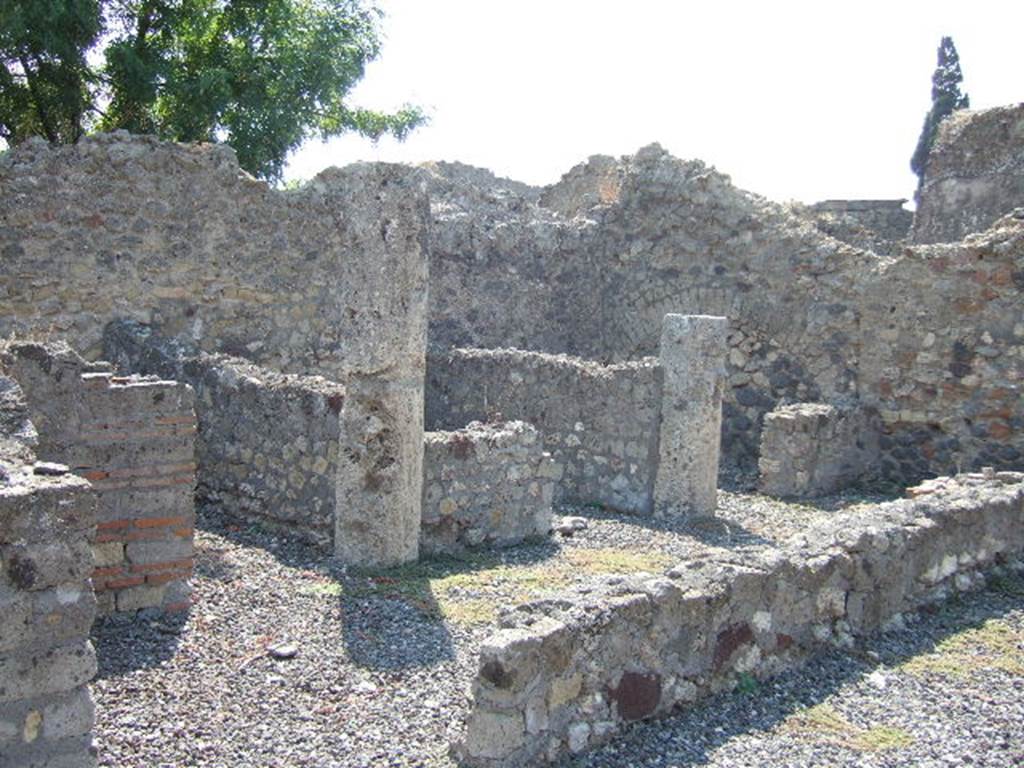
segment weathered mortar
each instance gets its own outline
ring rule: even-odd
[[[562,469],[545,450],[537,430],[528,424],[513,421],[500,424],[472,423],[457,431],[427,432],[424,451],[423,516],[420,538],[421,553],[429,555],[456,554],[481,544],[509,546],[531,538],[545,536],[550,532],[555,481],[561,476]]]
[[[41,431],[38,452],[42,458],[68,465],[72,471],[90,481],[97,501],[97,533],[91,542],[95,567],[92,576],[100,613],[131,612],[142,609],[181,610],[188,608],[193,551],[195,466],[194,445],[196,426],[192,389],[176,382],[136,377],[118,377],[101,365],[86,363],[64,343],[14,341],[0,345],[0,365],[23,387],[31,416]]]
[[[903,208],[906,199],[892,200],[827,200],[806,207],[800,206],[795,208],[795,213],[808,216],[817,228],[826,234],[860,249],[869,250],[882,255],[895,254],[906,245],[915,213]]]
[[[615,735],[629,722],[657,715],[736,684],[741,675],[765,677],[790,667],[824,644],[851,645],[854,636],[872,633],[903,612],[984,583],[980,571],[1024,552],[1024,473],[1006,473],[986,478],[971,475],[929,487],[926,496],[853,511],[814,528],[781,550],[739,563],[710,559],[683,563],[663,576],[642,575],[609,577],[604,584],[518,607],[502,616],[502,627],[482,646],[466,733],[455,748],[466,765],[491,768],[533,765],[592,748]]]
[[[96,673],[96,657],[88,637],[97,604],[88,579],[93,569],[89,541],[95,534],[96,503],[87,481],[69,474],[63,467],[35,462],[31,449],[36,437],[19,389],[12,379],[0,376],[0,617],[0,764],[7,766],[63,766],[70,768],[90,768],[97,764],[92,743],[93,705],[87,684]]]
[[[1016,208],[1024,208],[1024,103],[980,111],[956,111],[941,122],[928,158],[918,198],[912,233],[913,241],[919,243],[954,242],[989,228],[1001,217]]]

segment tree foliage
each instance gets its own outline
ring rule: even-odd
[[[345,99],[379,51],[378,12],[357,0],[0,0],[0,137],[12,145],[36,134],[56,143],[73,143],[89,131],[123,129],[183,141],[225,141],[236,150],[242,167],[259,176],[279,180],[287,154],[310,136],[328,137],[351,131],[376,139],[387,133],[402,138],[425,119],[418,109],[408,106],[390,114],[351,106]]]
[[[943,119],[956,110],[969,108],[969,96],[960,90],[960,84],[963,80],[958,53],[951,37],[942,37],[938,51],[938,64],[932,76],[932,105],[926,116],[918,143],[911,160],[911,168],[918,177],[920,185],[923,181],[925,166],[936,136],[939,125]]]

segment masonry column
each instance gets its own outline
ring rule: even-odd
[[[720,450],[721,408],[727,349],[727,318],[712,316],[667,314],[664,319],[660,345],[660,360],[664,376],[661,409],[659,459],[654,488],[654,507],[656,516],[675,516],[712,513],[717,505],[717,480]]]
[[[341,412],[335,512],[334,553],[344,564],[385,567],[418,560],[421,517],[424,438],[424,394],[427,322],[428,266],[426,239],[430,207],[417,175],[399,166],[368,164],[337,172],[344,195],[338,200],[356,239],[351,249],[361,255],[345,265],[347,285],[341,317],[346,346],[341,379],[347,388]]]

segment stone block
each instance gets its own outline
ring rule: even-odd
[[[85,684],[93,678],[97,670],[95,653],[90,642],[84,641],[39,652],[27,651],[11,653],[0,657],[0,703],[9,702],[57,693],[63,693]]]

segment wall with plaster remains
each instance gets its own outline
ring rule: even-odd
[[[630,722],[658,715],[736,685],[741,674],[763,678],[788,668],[825,644],[851,645],[854,636],[872,633],[901,613],[985,583],[980,571],[1024,553],[1024,473],[1006,473],[988,478],[970,476],[931,485],[918,498],[861,508],[812,529],[781,551],[765,554],[739,564],[710,559],[683,563],[663,576],[617,576],[602,585],[519,606],[503,616],[501,629],[483,643],[466,730],[456,749],[467,765],[491,768],[534,765],[586,750],[611,738]]]
[[[86,363],[65,344],[15,341],[0,345],[0,366],[21,385],[40,436],[37,452],[42,459],[64,463],[75,473],[91,481],[97,504],[96,534],[91,542],[95,567],[92,574],[100,614],[147,609],[174,611],[188,609],[193,558],[196,421],[191,388],[177,382],[137,377],[118,377],[105,365]]]
[[[93,567],[90,543],[96,531],[96,502],[87,481],[51,464],[36,462],[32,450],[36,438],[21,391],[12,379],[0,375],[0,617],[0,761],[5,765],[91,767],[97,765],[92,739],[94,711],[88,684],[97,671],[95,652],[88,638],[97,603],[89,582]]]

